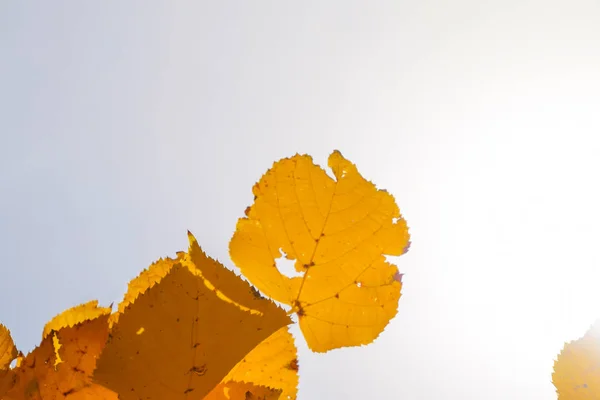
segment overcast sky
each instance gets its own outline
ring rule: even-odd
[[[57,1],[2,1],[0,5],[0,249],[3,256],[0,284],[0,321],[10,328],[19,348],[28,351],[39,343],[44,322],[63,309],[96,298],[105,304],[120,300],[128,281],[154,260],[187,248],[186,229],[191,230],[205,250],[231,268],[227,246],[237,220],[252,201],[251,187],[276,159],[309,152],[323,166],[333,148],[358,165],[364,176],[394,194],[412,232],[413,248],[397,262],[405,277],[398,315],[372,346],[312,355],[299,340],[301,372],[299,399],[515,399],[538,400],[555,398],[551,377],[553,361],[565,341],[580,337],[600,314],[599,263],[600,215],[598,181],[600,145],[600,4],[596,1],[359,1],[245,2],[125,1],[85,2]]]

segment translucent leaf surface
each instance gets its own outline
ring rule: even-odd
[[[26,356],[17,368],[9,371],[0,384],[0,398],[8,400],[35,399],[88,399],[98,399],[117,400],[116,394],[93,383],[91,377],[96,365],[96,361],[104,346],[108,335],[108,315],[105,314],[95,318],[89,319],[77,324],[60,328],[55,332],[61,344],[57,355],[54,348],[52,335],[46,335],[39,346]],[[63,362],[55,363],[58,355]]]
[[[46,324],[43,331],[43,338],[47,337],[52,330],[57,331],[65,327],[73,326],[85,321],[94,319],[104,315],[109,315],[112,310],[110,307],[98,307],[98,300],[94,300],[71,308],[57,315]]]
[[[261,386],[277,389],[281,391],[280,399],[296,399],[297,394],[299,365],[297,355],[297,351],[293,337],[286,326],[280,329],[262,342],[238,363],[222,381],[227,382],[249,382]]]
[[[12,361],[17,357],[18,352],[15,346],[9,330],[4,325],[0,324],[0,370],[7,369]]]
[[[355,166],[336,151],[328,158],[335,180],[328,176],[324,170],[314,164],[310,156],[299,155],[276,162],[254,187],[255,202],[246,212],[246,218],[240,219],[230,245],[231,258],[249,280],[261,291],[275,300],[290,305],[299,318],[300,326],[310,348],[316,351],[325,351],[339,347],[363,345],[372,342],[396,314],[402,284],[397,267],[387,262],[384,255],[402,255],[409,246],[408,228],[393,197],[385,191],[379,190],[360,175]],[[277,261],[282,255],[295,262],[295,269],[299,276],[287,277],[277,266]]]
[[[281,390],[274,389],[255,385],[250,383],[236,382],[231,381],[229,382],[220,384],[202,400],[275,400],[280,399],[281,394]]]
[[[596,323],[583,337],[577,340],[566,343],[554,364],[554,370],[552,379],[557,391],[559,400],[591,400],[600,398],[600,323]]]
[[[205,255],[190,234],[190,251],[186,254],[180,254],[177,260],[161,260],[144,273],[147,277],[159,276],[155,278],[145,279],[149,287],[144,287],[143,280],[137,280],[137,284],[131,285],[124,301],[128,302],[111,331],[111,335],[99,361],[94,377],[97,382],[118,393],[121,400],[145,398],[152,399],[180,399],[203,398],[217,386],[234,366],[257,345],[273,333],[291,321],[284,311],[269,300],[237,297],[237,291],[241,288],[250,293],[250,286],[230,271]],[[252,314],[251,309],[261,310]]]

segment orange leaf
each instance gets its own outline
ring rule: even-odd
[[[212,392],[205,399],[215,399],[222,395],[223,388],[234,383],[250,383],[259,387],[271,388],[279,393],[277,398],[289,400],[296,399],[298,382],[298,367],[297,350],[294,344],[294,339],[287,327],[283,327],[259,344],[238,363]]]
[[[161,278],[145,280],[152,287],[146,288],[143,284],[130,286],[130,292],[124,298],[129,302],[112,328],[109,341],[100,358],[94,376],[95,381],[117,392],[122,400],[145,398],[168,399],[202,398],[221,382],[223,378],[244,356],[269,335],[290,322],[284,311],[266,299],[243,304],[241,298],[232,299],[241,279],[208,257],[195,257],[194,252],[201,251],[194,238],[190,234],[190,253],[181,255],[177,260],[161,260],[144,273],[149,276],[160,276],[162,272],[153,275],[153,269],[167,272]],[[250,292],[250,285],[244,283],[246,292]],[[250,313],[251,309],[263,310],[257,313]]]
[[[261,386],[254,385],[250,383],[232,382],[220,383],[215,389],[208,394],[203,400],[276,400],[280,398],[281,394],[281,390],[273,389]]]
[[[392,196],[363,178],[352,163],[336,151],[329,156],[329,165],[337,179],[331,178],[306,155],[299,155],[276,162],[254,187],[255,202],[247,210],[246,217],[239,220],[230,244],[230,254],[233,261],[256,287],[271,298],[289,305],[298,316],[301,329],[311,350],[321,352],[341,347],[369,344],[378,336],[396,314],[402,284],[397,267],[387,262],[384,255],[402,255],[409,246],[408,228]],[[287,259],[296,260],[295,267],[300,276],[290,277],[283,275],[277,267],[276,260],[282,256],[282,250]]]
[[[15,346],[9,330],[4,325],[0,324],[0,370],[8,369],[9,365],[17,356],[18,352]]]
[[[3,399],[5,395],[15,383],[13,382],[16,378],[13,370],[9,369],[10,363],[18,356],[18,352],[15,346],[9,330],[4,325],[0,324],[0,399]]]
[[[281,399],[296,399],[297,393],[299,364],[294,339],[287,327],[283,327],[262,342],[248,354],[234,367],[224,379],[223,382],[248,382],[262,386],[281,390]]]
[[[563,349],[558,356],[554,364],[554,370],[552,379],[557,391],[559,400],[590,400],[600,398],[600,323],[598,323],[587,331],[583,337],[577,340],[566,343]]]
[[[10,386],[2,398],[7,400],[42,399],[46,400],[57,399],[87,399],[98,398],[117,400],[116,394],[98,386],[91,381],[91,377],[96,365],[96,360],[105,345],[108,334],[108,315],[106,314],[73,325],[60,328],[56,332],[57,337],[61,344],[57,354],[54,347],[52,335],[46,335],[39,346],[26,356],[19,367],[11,370]],[[57,356],[63,361],[55,367]],[[95,393],[102,393],[102,397],[93,397]]]
[[[44,327],[42,338],[46,338],[53,330],[57,331],[64,327],[73,326],[87,320],[91,320],[105,315],[109,315],[112,311],[110,307],[98,307],[98,300],[94,300],[71,308],[53,317]]]
[[[204,253],[191,233],[188,232],[190,245],[188,253],[183,253],[179,254],[179,259],[183,265],[188,267],[193,273],[202,276],[208,284],[210,288],[214,290],[218,297],[225,301],[230,303],[243,310],[259,316],[272,310],[273,303],[257,295],[256,289],[238,276],[232,271],[225,268],[215,260],[209,257]]]
[[[137,297],[159,282],[165,277],[176,262],[177,261],[168,258],[164,259],[162,258],[155,262],[148,268],[144,269],[138,276],[129,282],[127,291],[122,302],[118,306],[118,312],[113,315],[119,315],[123,313],[127,307],[134,302]]]

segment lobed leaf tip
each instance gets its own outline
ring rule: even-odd
[[[195,237],[190,230],[187,230],[187,233],[188,239],[191,245],[192,242],[196,242],[196,238]]]

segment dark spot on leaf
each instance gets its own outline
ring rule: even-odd
[[[297,310],[296,312],[299,317],[303,317],[305,314],[305,312],[302,306],[298,300],[295,300],[293,305]]]
[[[253,296],[257,299],[264,299],[264,298],[260,293],[254,286],[250,286],[250,290]]]
[[[287,365],[286,364],[286,368],[297,372],[299,369],[299,365],[298,360],[299,359],[295,358]]]
[[[207,370],[207,368],[205,364],[204,364],[200,366],[195,366],[191,367],[188,373],[192,373],[198,375],[198,376],[202,376],[206,374]]]

